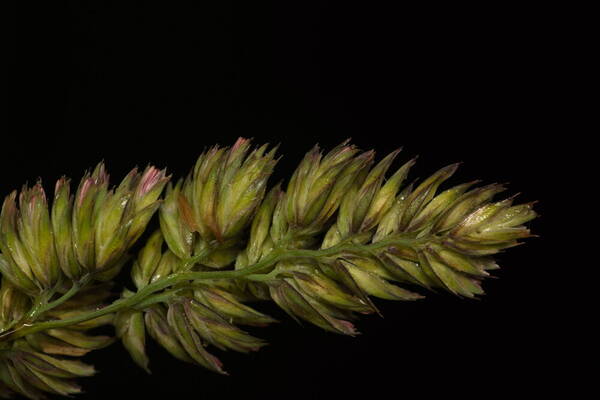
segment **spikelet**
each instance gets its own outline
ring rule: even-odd
[[[178,258],[186,259],[201,251],[208,245],[214,242],[221,244],[217,251],[212,252],[212,259],[204,264],[216,268],[221,268],[231,263],[240,251],[236,246],[250,223],[265,194],[267,181],[277,161],[274,157],[276,149],[268,150],[268,144],[251,151],[249,139],[240,138],[231,148],[216,146],[201,154],[194,168],[186,179],[168,188],[166,197],[160,212],[161,230],[170,249]],[[233,242],[228,247],[227,242]]]
[[[108,279],[116,274],[124,264],[126,252],[140,236],[159,205],[158,198],[167,180],[165,172],[149,166],[141,175],[135,170],[131,171],[116,189],[109,189],[108,176],[101,162],[91,174],[84,175],[74,197],[70,193],[69,179],[62,178],[56,183],[54,201],[50,211],[44,190],[39,182],[31,188],[24,187],[17,200],[17,191],[7,196],[3,204],[0,216],[0,269],[4,277],[23,292],[33,295],[57,289],[62,276],[75,281],[87,274],[95,274],[97,279]]]

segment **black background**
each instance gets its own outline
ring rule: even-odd
[[[357,398],[359,392],[400,397],[407,393],[471,397],[518,394],[533,395],[546,388],[556,360],[546,344],[548,299],[541,281],[555,266],[544,255],[547,248],[551,174],[547,168],[562,137],[555,134],[562,121],[555,107],[561,88],[558,47],[563,45],[562,27],[542,9],[496,5],[485,8],[431,5],[418,9],[367,2],[185,2],[73,2],[19,11],[13,29],[15,46],[8,75],[8,135],[2,135],[2,194],[41,177],[50,191],[53,181],[64,174],[75,178],[104,159],[113,177],[119,180],[133,166],[151,163],[167,168],[176,178],[185,175],[205,146],[232,143],[237,136],[253,137],[256,143],[280,143],[281,160],[272,182],[289,177],[304,152],[317,142],[327,149],[349,137],[361,148],[377,150],[380,156],[402,145],[401,161],[419,155],[412,177],[424,177],[450,162],[465,162],[451,182],[457,183],[478,178],[487,182],[510,182],[511,193],[522,192],[521,201],[539,200],[542,217],[530,225],[541,236],[498,257],[503,269],[484,285],[488,295],[475,302],[438,294],[416,303],[376,302],[386,318],[365,317],[357,325],[363,334],[355,338],[336,336],[309,326],[299,327],[274,307],[262,307],[283,322],[257,333],[272,344],[254,355],[220,354],[231,376],[224,377],[176,361],[152,343],[148,344],[153,375],[148,376],[131,362],[120,343],[88,356],[101,372],[96,378],[81,380],[87,392],[81,399],[119,398],[126,390],[142,398],[305,398]]]

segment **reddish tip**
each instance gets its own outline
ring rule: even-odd
[[[153,166],[147,167],[147,169],[141,179],[138,188],[138,193],[142,196],[146,194],[154,188],[160,180],[164,178],[165,174],[165,170],[160,170]]]

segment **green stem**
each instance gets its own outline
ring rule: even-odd
[[[85,274],[79,281],[75,281],[69,290],[63,295],[57,299],[42,306],[37,308],[34,312],[30,313],[30,318],[33,320],[38,316],[46,312],[59,306],[70,299],[75,295],[92,280],[93,274]]]
[[[47,292],[43,292],[35,297],[32,303],[32,307],[31,308],[24,318],[25,321],[33,321],[36,317],[40,315],[40,309],[45,308],[48,303],[49,298],[53,295],[54,291],[49,291]]]
[[[242,278],[259,273],[281,261],[299,258],[312,258],[336,256],[346,253],[364,255],[379,249],[394,246],[412,247],[426,239],[418,239],[396,236],[380,242],[364,245],[353,243],[342,243],[327,249],[310,250],[304,249],[296,249],[288,250],[279,248],[275,249],[261,261],[248,267],[237,270],[211,271],[202,271],[190,272],[185,269],[201,260],[200,256],[186,261],[183,270],[151,284],[143,288],[133,295],[127,298],[121,298],[108,306],[93,312],[61,320],[53,320],[31,324],[26,324],[0,335],[0,342],[19,338],[29,334],[49,329],[62,328],[100,317],[107,314],[116,312],[127,307],[135,307],[141,304],[150,305],[174,295],[170,293],[160,294],[150,299],[148,298],[155,293],[181,282],[198,280],[221,279],[235,279]],[[66,294],[54,302],[65,301]]]

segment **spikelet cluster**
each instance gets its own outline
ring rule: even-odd
[[[233,267],[240,270],[269,258],[275,251],[344,249],[331,255],[300,257],[275,263],[256,280],[240,280],[233,286],[214,281],[210,290],[220,290],[216,303],[207,301],[210,286],[202,283],[202,289],[180,291],[168,300],[136,314],[137,333],[123,336],[124,343],[137,343],[137,347],[126,344],[136,363],[147,369],[148,361],[143,346],[146,331],[175,357],[224,373],[220,360],[207,351],[211,347],[245,352],[259,349],[264,343],[241,330],[236,325],[262,325],[274,322],[271,318],[248,307],[243,301],[272,300],[294,319],[306,321],[331,332],[350,335],[358,334],[353,322],[359,314],[379,313],[371,297],[392,300],[416,300],[423,297],[423,289],[446,290],[457,295],[471,298],[483,293],[480,283],[497,265],[490,256],[517,244],[517,240],[531,235],[522,224],[536,217],[531,204],[511,205],[514,199],[492,202],[493,197],[505,189],[501,184],[476,187],[477,181],[451,187],[442,191],[437,190],[458,169],[458,164],[446,166],[418,184],[406,184],[408,174],[416,159],[409,160],[389,175],[389,170],[400,151],[395,151],[375,164],[373,151],[362,152],[346,142],[324,155],[317,146],[308,152],[292,176],[285,191],[278,184],[264,194],[264,182],[248,186],[262,189],[251,193],[252,204],[244,203],[234,208],[245,212],[230,214],[229,218],[240,217],[227,225],[240,227],[233,236],[221,229],[213,205],[200,212],[191,188],[205,188],[207,180],[198,178],[198,166],[186,181],[169,190],[161,214],[161,232],[156,232],[138,256],[131,273],[138,289],[178,271],[184,260],[211,246],[218,257],[210,257],[195,270]],[[240,162],[231,167],[221,161],[213,172],[214,183],[204,201],[228,204],[232,208],[245,197],[236,191],[215,189],[223,187],[224,177],[234,175],[227,168],[239,169]],[[223,159],[234,158],[240,148],[239,142],[231,148],[214,148],[200,157],[199,165],[208,165],[212,153]],[[261,176],[265,181],[272,169],[273,153],[264,156],[264,146],[256,151],[264,159],[262,172],[247,173],[250,177]],[[246,247],[232,247],[227,240],[241,232],[247,232]],[[394,238],[405,238],[410,245],[401,245]]]
[[[247,331],[247,326],[261,327],[277,322],[252,302],[272,301],[291,317],[337,334],[357,335],[355,322],[360,315],[379,313],[374,298],[413,301],[423,298],[427,292],[444,290],[469,299],[483,294],[481,282],[498,266],[493,256],[532,235],[524,224],[536,217],[532,203],[514,204],[515,198],[495,199],[506,187],[496,184],[482,186],[476,181],[453,186],[446,183],[458,169],[458,164],[447,165],[422,181],[409,182],[409,173],[416,159],[398,163],[399,149],[376,162],[374,151],[362,151],[346,141],[325,154],[317,145],[306,154],[286,185],[267,186],[277,160],[275,147],[253,147],[250,140],[241,138],[231,147],[215,146],[203,152],[186,178],[170,184],[164,172],[150,166],[141,174],[134,170],[115,188],[110,188],[103,164],[84,177],[73,196],[67,178],[58,181],[51,208],[40,183],[7,196],[0,217],[0,398],[16,392],[31,399],[44,399],[44,393],[69,395],[80,391],[72,379],[93,374],[93,369],[72,358],[120,341],[140,368],[151,370],[145,346],[151,338],[176,358],[222,374],[227,372],[218,357],[219,351],[253,352],[267,344]],[[112,279],[125,267],[129,268],[132,285],[121,291],[119,302],[142,299],[113,313],[62,328],[36,332],[12,341],[2,341],[2,334],[24,324],[82,316],[113,300]],[[151,234],[132,261],[127,254],[158,209],[160,229]],[[81,284],[80,290],[67,301],[39,312],[38,304],[46,305]],[[196,279],[194,273],[206,273],[228,270],[235,278]],[[95,335],[93,329],[110,323],[115,327],[115,338]],[[176,284],[161,284],[179,276]]]
[[[83,177],[75,193],[71,194],[70,181],[63,177],[56,183],[53,202],[50,207],[44,190],[40,182],[31,187],[24,186],[20,193],[14,192],[5,198],[0,216],[0,271],[2,275],[0,290],[0,332],[8,332],[17,326],[47,320],[67,319],[93,311],[111,299],[110,281],[123,268],[129,257],[127,252],[145,230],[147,224],[160,205],[159,197],[168,179],[164,172],[150,166],[141,173],[134,168],[115,189],[109,186],[109,177],[102,162],[94,170]],[[81,391],[71,378],[93,375],[93,368],[66,357],[79,357],[108,345],[114,341],[111,337],[88,334],[88,330],[112,323],[113,315],[108,315],[61,329],[52,329],[28,335],[14,342],[2,343],[0,347],[0,380],[3,386],[0,394],[15,392],[32,399],[45,399],[44,393],[68,395]],[[88,283],[73,298],[39,316],[34,314],[34,306],[40,302],[48,303],[82,282]]]

